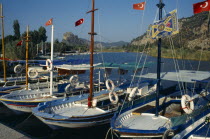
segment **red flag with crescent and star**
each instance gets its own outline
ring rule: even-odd
[[[79,20],[75,22],[75,26],[77,26],[81,25],[84,21],[83,17],[82,19],[79,19]]]
[[[52,21],[53,19],[52,18],[46,22],[45,25],[45,26],[52,25]]]
[[[193,8],[194,14],[200,13],[204,11],[210,11],[210,0],[207,0],[205,1],[193,4]]]
[[[140,2],[142,3],[133,4],[133,9],[138,10],[144,10],[145,8],[145,6],[146,2]]]
[[[20,41],[15,45],[18,46],[22,46],[23,41],[22,40]]]

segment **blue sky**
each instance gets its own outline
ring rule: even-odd
[[[38,30],[39,27],[44,25],[50,18],[54,18],[54,39],[59,38],[57,39],[62,40],[63,34],[66,32],[71,32],[81,38],[89,39],[88,33],[90,30],[90,14],[85,13],[91,9],[91,0],[1,0],[0,3],[4,4],[3,5],[4,11],[4,17],[5,35],[13,35],[13,21],[17,19],[19,21],[21,33],[25,31],[28,24],[31,30]],[[132,9],[133,4],[143,2],[143,0],[95,0],[95,8],[98,8],[99,10],[95,12],[95,32],[99,34],[95,40],[98,41],[109,42],[122,41],[120,40],[129,42],[133,39],[141,35],[146,31],[149,24],[153,23],[156,13],[157,9],[156,5],[160,0],[146,0],[147,3],[145,11],[135,10]],[[165,9],[168,13],[169,12],[177,8],[179,18],[191,16],[193,15],[193,11],[192,4],[203,1],[205,0],[162,0],[166,4]],[[74,23],[81,18],[85,18],[85,22],[81,25],[77,27],[74,26]],[[50,36],[51,26],[45,27],[47,31],[48,41],[50,40]]]

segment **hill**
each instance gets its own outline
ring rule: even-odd
[[[207,19],[208,21],[208,12],[202,12],[204,13],[197,14],[190,17],[186,18],[179,19],[179,33],[173,36],[172,36],[175,47],[176,48],[185,47],[183,48],[192,49],[209,49],[210,47],[210,41],[209,32],[207,36],[208,25],[209,26]],[[146,37],[146,33],[132,40],[130,44],[131,45],[135,47],[136,46],[142,46],[146,44],[148,42],[153,45],[157,44],[156,43],[156,40],[153,40]],[[169,48],[170,46],[170,44],[167,38],[168,37],[164,38],[163,39],[163,43],[162,47],[165,48]]]
[[[70,32],[67,32],[63,34],[63,38],[62,42],[66,43],[68,45],[83,45],[88,46],[90,42],[91,41],[81,38],[80,38],[76,35],[74,35],[74,34]],[[97,42],[96,40],[95,45],[96,47],[100,47],[102,45],[104,47],[117,47],[121,46],[126,45],[129,43],[127,42],[122,41],[114,42],[110,42],[112,43],[106,42]]]

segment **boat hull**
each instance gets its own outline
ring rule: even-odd
[[[92,121],[63,121],[44,119],[43,117],[37,116],[38,120],[39,119],[46,124],[51,128],[53,129],[68,128],[85,128],[90,127],[97,126],[110,123],[111,116],[108,118],[104,117],[104,120]]]
[[[17,113],[31,113],[33,108],[35,108],[40,102],[44,102],[43,101],[37,102],[22,102],[14,101],[10,100],[12,101],[7,101],[1,100],[2,103],[7,107]]]

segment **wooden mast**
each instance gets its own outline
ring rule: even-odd
[[[4,19],[3,12],[3,8],[2,4],[0,5],[1,11],[0,10],[1,14],[0,16],[2,20],[2,51],[3,59],[3,63],[4,77],[4,82],[6,82],[6,69],[5,56],[5,52],[4,39],[4,22],[3,17]]]
[[[161,38],[158,38],[158,51],[157,66],[157,84],[156,99],[156,111],[155,116],[158,116],[159,108],[159,97],[161,81],[160,75],[161,69],[161,42],[162,42]],[[162,20],[162,10],[165,5],[162,1],[163,0],[159,0],[159,4],[157,4],[157,6],[159,9],[159,20]]]
[[[27,26],[26,37],[26,90],[28,90],[28,51],[29,47],[28,49],[29,45],[29,26]]]
[[[91,108],[92,106],[93,90],[93,60],[94,62],[93,58],[94,44],[94,35],[96,35],[96,33],[94,31],[94,12],[98,9],[95,9],[95,0],[92,0],[92,10],[87,12],[88,13],[92,12],[91,13],[91,32],[87,34],[90,34],[91,35],[90,50],[90,87],[89,92],[88,103],[88,107]]]

